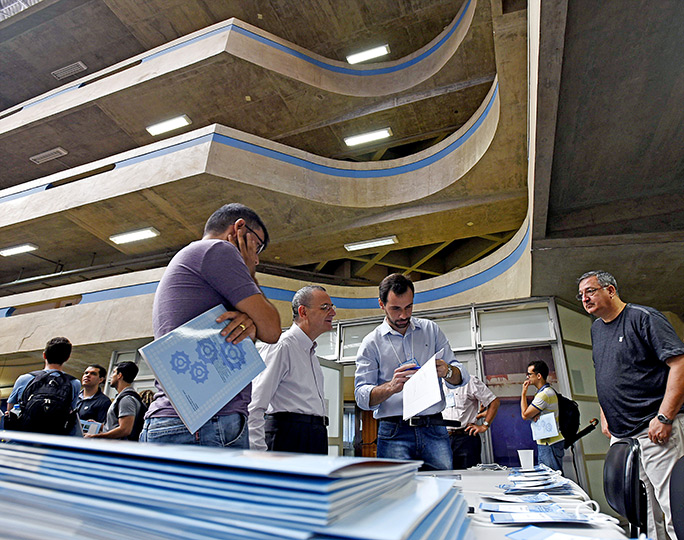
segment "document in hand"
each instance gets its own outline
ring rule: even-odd
[[[557,436],[559,433],[554,414],[551,412],[539,416],[537,420],[531,423],[532,437],[535,441]]]
[[[216,323],[216,319],[226,309],[220,304],[140,349],[140,353],[145,359],[180,417],[190,432],[194,433],[254,379],[266,367],[251,339],[246,339],[236,345],[227,343],[220,333],[227,323]]]
[[[404,385],[402,393],[403,397],[403,418],[405,420],[422,412],[442,400],[441,385],[437,376],[436,365],[436,359],[443,355],[443,349],[441,349],[422,366],[416,372]]]

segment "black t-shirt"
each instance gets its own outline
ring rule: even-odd
[[[101,423],[105,423],[108,408],[111,404],[111,400],[100,390],[90,399],[83,399],[80,395],[77,403],[76,410],[81,420],[93,420]]]
[[[632,436],[645,427],[657,413],[664,397],[669,369],[665,361],[673,357],[684,354],[684,344],[663,314],[652,308],[628,303],[618,317],[609,323],[604,323],[600,318],[593,322],[591,331],[594,363],[596,374],[598,397],[612,434],[620,438]]]

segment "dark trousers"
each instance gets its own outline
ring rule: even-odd
[[[328,455],[328,438],[327,429],[322,420],[317,422],[302,421],[306,415],[291,415],[303,417],[300,419],[294,418],[276,413],[276,415],[266,415],[265,422],[265,439],[268,450],[275,451],[293,452]]]
[[[453,469],[466,469],[481,463],[481,439],[479,434],[472,436],[461,430],[456,431],[450,430],[449,435],[453,458]]]

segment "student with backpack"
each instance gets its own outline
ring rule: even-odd
[[[139,395],[131,386],[139,370],[137,365],[132,362],[123,362],[115,365],[110,378],[110,385],[117,390],[117,396],[108,409],[103,431],[96,434],[86,434],[85,438],[97,438],[120,439],[137,441],[144,421],[144,416],[147,410]]]
[[[559,401],[557,393],[547,382],[549,371],[548,365],[544,361],[538,360],[529,363],[527,370],[527,378],[522,388],[521,403],[521,414],[523,419],[536,421],[538,416],[549,412],[553,413],[558,431],[557,435],[537,440],[538,448],[538,459],[540,464],[544,464],[554,470],[563,471],[562,462],[565,450],[565,441],[559,426]],[[527,390],[530,385],[535,386],[537,391],[531,404],[527,404]]]
[[[80,380],[63,372],[63,364],[69,359],[73,346],[66,337],[55,337],[48,341],[43,352],[45,363],[45,369],[23,374],[18,378],[8,399],[5,423],[5,429],[9,429],[50,434],[74,434],[76,421],[75,407],[80,389]]]

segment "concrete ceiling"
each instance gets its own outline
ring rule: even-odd
[[[229,54],[213,57],[86,103],[8,129],[19,104],[207,26],[234,17],[326,58],[344,61],[345,55],[381,43],[390,43],[390,61],[410,55],[438,36],[454,19],[466,1],[359,0],[348,2],[206,1],[46,0],[0,23],[0,110],[0,153],[3,157],[0,188],[8,188],[155,142],[143,128],[156,120],[183,112],[194,120],[190,130],[217,123],[321,156],[347,161],[400,160],[439,142],[471,120],[498,75],[501,99],[500,121],[489,152],[463,177],[438,193],[413,202],[370,209],[336,207],[274,192],[231,188],[231,197],[257,209],[272,232],[273,244],[262,256],[261,271],[339,283],[373,284],[392,271],[407,271],[416,279],[437,275],[477,260],[502,245],[521,224],[526,214],[526,13],[523,2],[478,1],[469,30],[455,53],[436,74],[402,92],[372,97],[355,97],[324,90]],[[31,241],[41,246],[40,252],[6,259],[0,269],[0,295],[165,264],[175,251],[200,234],[204,220],[225,196],[225,190],[209,176],[197,177],[192,189],[162,187],[19,225],[0,228],[0,247]],[[107,239],[108,227],[115,222],[121,231],[141,218],[165,231],[159,240],[128,248],[115,248]],[[388,142],[350,151],[341,138],[388,124],[396,135]],[[342,247],[343,243],[393,234],[401,239],[395,250],[369,250],[351,257]],[[59,82],[49,73],[79,60],[88,67],[84,72]],[[68,155],[36,166],[28,157],[58,146],[68,149]]]
[[[605,269],[617,277],[623,299],[684,315],[684,111],[684,64],[681,52],[681,37],[684,31],[684,4],[675,0],[660,2],[603,2],[599,8],[593,0],[560,1],[542,2],[539,114],[537,119],[538,141],[536,152],[533,245],[533,295],[558,295],[573,302],[577,289],[574,279],[588,269]]]

